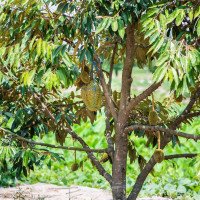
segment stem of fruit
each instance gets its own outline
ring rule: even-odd
[[[158,144],[158,149],[160,149],[160,131],[157,131],[157,138],[158,142],[157,140]]]
[[[153,92],[152,94],[152,111],[155,111],[155,107],[154,98]]]

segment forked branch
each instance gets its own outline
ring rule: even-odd
[[[106,102],[110,110],[110,112],[112,116],[115,120],[116,122],[117,120],[117,109],[116,109],[113,101],[110,95],[109,89],[106,83],[102,70],[101,64],[99,59],[96,55],[95,57],[95,62],[96,60],[97,64],[99,71],[99,76],[100,80],[103,90],[105,96]]]
[[[154,83],[139,95],[132,99],[131,99],[129,104],[127,108],[128,111],[132,110],[135,107],[143,100],[149,96],[157,89],[161,86],[162,82],[161,80],[160,82],[156,83]]]

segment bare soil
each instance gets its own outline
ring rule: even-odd
[[[112,200],[112,197],[110,192],[105,190],[99,189],[91,188],[80,186],[74,186],[68,187],[58,186],[50,184],[38,183],[39,184],[29,185],[22,185],[17,187],[5,188],[0,188],[0,200]],[[159,197],[156,197],[152,198],[141,198],[138,200],[170,200],[168,199]]]

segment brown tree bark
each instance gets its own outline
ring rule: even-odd
[[[132,79],[131,75],[132,73],[132,69],[134,61],[135,48],[134,39],[134,22],[127,27],[126,32],[126,58],[124,64],[122,75],[122,87],[121,92],[120,107],[116,124],[115,125],[115,148],[113,164],[112,173],[113,171],[112,178],[112,189],[113,199],[116,200],[126,200],[126,172],[127,163],[128,141],[128,136],[125,132],[125,127],[127,124],[128,114],[129,114],[126,109],[128,102],[129,102],[130,94]]]
[[[116,126],[115,131],[115,149],[112,172],[112,188],[113,200],[126,200],[126,172],[127,158],[127,154],[128,138],[126,133],[124,133],[124,126],[122,120],[120,124],[119,122]]]

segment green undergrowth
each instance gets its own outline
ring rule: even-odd
[[[164,161],[160,164],[157,164],[153,172],[148,177],[139,196],[168,196],[172,198],[184,200],[182,199],[200,199],[200,184],[199,186],[200,178],[200,163],[199,158],[189,159],[181,158],[183,159],[175,159],[168,161]],[[80,185],[100,188],[109,189],[109,185],[98,173],[93,167],[90,161],[86,160],[83,165],[83,169],[79,169],[75,172],[72,172],[70,167],[74,162],[74,152],[59,150],[55,150],[64,157],[64,161],[51,163],[51,168],[46,165],[40,167],[36,167],[34,172],[32,172],[28,178],[28,183],[35,183],[40,182],[51,183],[59,185]],[[103,148],[107,146],[103,135],[105,126],[103,117],[99,117],[97,121],[92,125],[89,123],[83,123],[82,126],[75,126],[75,131],[79,133],[80,136],[83,136],[91,148]],[[197,143],[191,140],[180,139],[181,145],[175,145],[174,147],[170,143],[164,151],[166,155],[180,153],[190,153],[194,152],[199,153],[199,142]],[[146,142],[145,138],[139,138],[136,136],[130,136],[136,145],[137,153],[143,156],[147,161],[155,149],[155,148],[145,146]],[[128,164],[127,171],[127,177],[128,191],[129,193],[140,171],[137,160],[133,164]],[[195,127],[198,129],[199,120],[195,120],[191,126],[183,126],[181,130],[185,131],[196,132]],[[77,162],[87,159],[86,153],[77,152]],[[42,139],[47,143],[54,141],[54,136],[50,134]],[[104,166],[111,173],[111,166],[108,161]],[[74,143],[67,140],[65,144],[66,146],[70,146]],[[76,141],[74,145],[79,146]],[[97,155],[99,159],[102,156]]]

